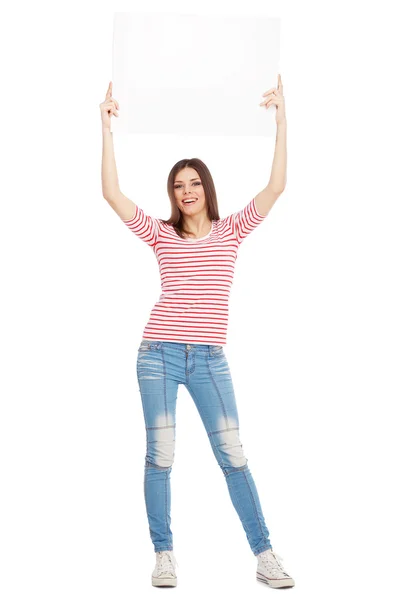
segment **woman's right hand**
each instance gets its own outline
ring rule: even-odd
[[[111,115],[119,116],[117,113],[117,108],[119,111],[119,105],[118,101],[112,98],[112,82],[110,82],[105,98],[104,102],[100,103],[101,118],[102,122],[102,127],[107,129],[111,129]]]

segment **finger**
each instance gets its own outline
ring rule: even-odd
[[[271,89],[261,95],[265,96],[270,93],[273,93],[273,91],[276,91],[276,88],[269,88]]]
[[[276,97],[275,94],[275,92],[271,92],[268,94],[266,94],[266,96],[263,102],[264,103],[272,98]]]
[[[118,101],[116,99],[112,98],[112,99],[116,104],[116,106],[119,110],[120,108]]]
[[[110,99],[108,103],[107,104],[107,110],[111,112],[113,114],[117,116],[119,116],[117,113],[117,109],[119,109],[119,105],[117,108],[116,103],[117,102],[113,99]]]
[[[107,93],[108,98],[114,100],[116,102],[118,110],[119,108],[119,104],[117,100],[113,98],[112,97],[112,80],[109,84],[109,87]]]
[[[275,105],[277,109],[282,104],[281,99],[277,98],[275,99],[274,99],[268,102],[268,104],[272,104],[271,103]]]
[[[106,102],[106,106],[109,107],[113,106],[115,108],[120,109],[119,104],[115,99],[111,98]]]
[[[267,109],[270,106],[268,105],[274,104],[277,106],[278,106],[280,102],[278,98],[272,97],[274,98],[267,99],[260,103],[260,106],[265,105]]]

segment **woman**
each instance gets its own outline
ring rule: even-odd
[[[286,185],[286,121],[282,82],[279,75],[277,87],[267,91],[260,106],[276,106],[277,139],[270,180],[267,186],[241,210],[220,220],[214,182],[207,167],[199,158],[184,159],[175,164],[168,177],[168,192],[171,203],[171,218],[164,220],[150,216],[119,191],[110,124],[112,115],[118,116],[119,104],[112,96],[111,81],[104,102],[100,104],[103,130],[103,151],[102,174],[103,196],[131,231],[151,247],[159,263],[162,293],[152,310],[138,350],[137,372],[146,429],[147,445],[145,461],[145,500],[151,538],[156,554],[156,565],[152,574],[152,584],[156,586],[175,586],[177,582],[175,570],[177,563],[173,553],[173,536],[170,527],[170,474],[174,458],[176,402],[179,384],[185,385],[192,397],[208,434],[214,454],[225,477],[232,502],[240,518],[250,546],[258,561],[256,577],[272,587],[293,587],[295,582],[284,570],[277,554],[273,552],[255,484],[249,469],[239,436],[239,420],[230,371],[223,347],[226,343],[229,296],[238,248],[245,237],[262,222]]]

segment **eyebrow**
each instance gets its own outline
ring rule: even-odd
[[[197,180],[195,179],[200,179],[199,177],[195,177],[195,178],[190,179],[190,181]],[[180,182],[184,182],[181,180],[175,180],[175,182],[173,183]]]

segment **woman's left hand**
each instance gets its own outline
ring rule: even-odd
[[[264,101],[260,103],[260,106],[265,105],[267,109],[274,104],[276,105],[276,122],[278,126],[281,123],[286,122],[285,105],[285,100],[283,94],[283,87],[281,77],[279,73],[278,78],[278,88],[272,88],[262,95],[266,97]]]

